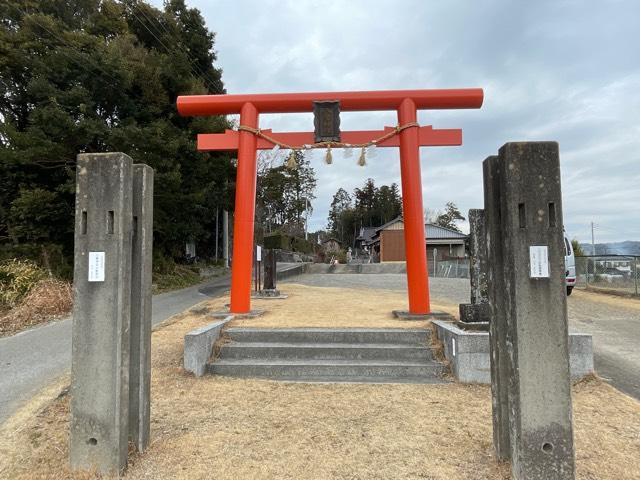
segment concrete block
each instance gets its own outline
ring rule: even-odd
[[[510,365],[508,384],[512,472],[515,479],[539,480],[552,478],[560,480],[575,478],[575,456],[574,452],[565,283],[563,217],[558,143],[553,142],[506,143],[499,151],[499,210],[502,238],[503,307],[507,318],[507,354]]]
[[[290,266],[283,268],[277,269],[276,276],[277,280],[281,280],[303,274],[308,266],[313,265],[309,263],[299,264],[294,266]]]
[[[382,263],[361,264],[361,273],[368,274],[406,274],[406,262],[386,262]]]
[[[489,332],[462,329],[455,323],[447,321],[434,321],[438,339],[443,343],[445,358],[449,361],[452,372],[459,382],[466,383],[491,384],[490,363],[490,351]],[[577,381],[594,372],[592,337],[588,334],[576,333],[570,333],[569,338],[570,369],[572,381]]]
[[[459,304],[459,311],[460,321],[467,323],[490,322],[491,314],[491,306],[487,303],[478,303],[476,304]]]
[[[575,381],[595,372],[593,350],[593,340],[591,335],[578,333],[569,333],[569,350],[570,372],[572,381]]]
[[[151,367],[151,295],[152,273],[153,207],[153,185],[154,173],[152,168],[146,165],[133,164],[132,226],[133,230],[131,281],[131,330],[129,384],[129,436],[141,453],[148,447],[150,430],[150,389]]]
[[[436,319],[443,320],[451,320],[453,317],[449,314],[445,312],[437,311],[433,311],[427,314],[415,314],[408,311],[402,310],[393,310],[392,313],[393,316],[401,320],[413,321],[436,320]]]
[[[99,474],[118,475],[127,465],[129,384],[131,259],[132,233],[132,159],[121,153],[78,155],[76,189],[75,224],[74,301],[72,339],[71,419],[70,434],[70,463],[73,470],[95,469]]]
[[[251,297],[258,299],[284,299],[288,298],[288,295],[281,294],[280,290],[276,289],[264,289],[252,292]]]
[[[302,343],[325,344],[341,343],[352,344],[382,344],[389,343],[418,346],[430,344],[431,330],[426,328],[411,329],[407,328],[287,328],[276,328],[231,327],[226,329],[225,334],[231,341],[237,342],[266,343],[270,342],[294,344]]]
[[[214,322],[208,325],[191,331],[185,335],[184,342],[184,356],[183,361],[184,369],[196,376],[201,376],[205,374],[207,362],[212,354],[213,346],[220,336],[223,326],[234,317],[228,315],[225,319]]]

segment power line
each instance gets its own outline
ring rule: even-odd
[[[58,52],[71,60],[79,66],[86,67],[86,63],[88,63],[95,68],[100,71],[106,76],[112,79],[114,82],[118,83],[121,81],[111,75],[98,64],[93,62],[88,58],[83,58],[83,63],[74,58],[63,50],[58,50]],[[74,51],[70,45],[63,39],[55,34],[35,18],[35,14],[31,14],[24,11],[20,7],[16,6],[16,9],[22,13],[26,17],[31,17],[31,20],[51,35],[51,37],[59,41],[61,45],[60,46],[71,48],[71,51]],[[100,77],[95,77],[109,87],[113,86]]]
[[[166,33],[170,37],[175,41],[174,48],[185,55],[192,66],[192,67],[196,69],[204,83],[208,84],[212,91],[215,91],[216,87],[207,74],[198,64],[197,59],[194,59],[189,52],[189,48],[184,48],[181,40],[162,23],[151,15],[151,22],[160,26]],[[140,5],[136,3],[135,5],[142,14],[147,18],[146,15]]]
[[[157,24],[165,31],[167,35],[175,40],[175,48],[177,49],[185,55],[193,66],[202,76],[202,79],[208,83],[211,88],[215,91],[215,85],[211,85],[211,81],[208,77],[207,73],[198,65],[197,60],[193,58],[190,54],[189,48],[184,48],[182,41],[161,22],[154,17],[152,15],[150,21]],[[134,4],[142,14],[147,18],[148,18],[141,7],[139,3]]]
[[[175,53],[175,50],[171,51],[151,30],[135,13],[130,6],[130,12],[141,25],[154,37],[159,44],[163,46],[163,47],[167,53]],[[197,74],[193,67],[194,67],[191,61],[189,59],[190,68],[191,72],[195,77],[199,78],[206,84],[208,83],[206,79],[202,78],[201,76]],[[127,5],[123,3],[126,8]],[[209,83],[209,89],[211,86]]]
[[[121,3],[123,6],[128,7],[130,12],[136,19],[156,40],[164,48],[167,53],[181,53],[185,55],[190,66],[191,73],[197,78],[201,79],[205,85],[209,87],[211,90],[215,91],[215,86],[207,79],[205,74],[198,67],[198,65],[193,62],[193,60],[186,51],[180,50],[176,47],[172,50],[147,26],[133,10],[133,7],[122,2]],[[162,24],[151,17],[150,19],[136,2],[132,5],[143,15],[150,25],[153,23],[160,25],[162,28]],[[156,28],[156,32],[161,35],[160,30]],[[163,27],[168,34],[170,33]]]

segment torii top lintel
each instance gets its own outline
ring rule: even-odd
[[[290,113],[313,112],[313,101],[339,101],[341,111],[362,111],[397,110],[402,102],[407,99],[412,100],[417,110],[430,109],[465,109],[481,108],[483,101],[483,90],[479,88],[467,89],[436,89],[340,92],[247,94],[179,96],[177,100],[178,112],[184,116],[201,116],[240,113],[242,106],[246,103],[251,103],[259,113]]]
[[[480,108],[483,102],[483,90],[479,88],[464,89],[399,90],[383,91],[334,92],[258,94],[212,95],[179,96],[177,100],[178,112],[184,116],[203,116],[241,113],[244,106],[249,105],[258,113],[296,113],[313,111],[313,102],[326,100],[340,101],[340,111],[360,111],[397,110],[403,102],[410,102],[414,111],[425,109],[455,109]],[[462,131],[458,129],[433,129],[430,125],[418,128],[418,140],[420,146],[456,146],[462,144]],[[239,132],[228,130],[222,134],[198,134],[198,150],[237,150],[239,143]],[[293,132],[273,133],[269,131],[269,135],[281,142],[300,146],[313,143],[313,134]],[[353,144],[364,143],[387,133],[392,127],[378,131],[343,132],[343,142]],[[393,147],[399,145],[398,137],[394,136],[377,145],[381,147]],[[271,149],[273,144],[263,139],[258,139],[257,149]]]

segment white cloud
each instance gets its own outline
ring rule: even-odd
[[[423,194],[427,208],[441,208],[447,200],[456,202],[463,211],[482,206],[481,161],[509,140],[555,140],[560,143],[563,178],[565,224],[570,235],[590,241],[589,221],[600,225],[597,240],[640,239],[640,226],[637,212],[640,201],[640,125],[640,69],[637,60],[640,26],[640,4],[632,0],[589,2],[550,0],[531,2],[511,2],[507,0],[427,2],[418,1],[366,1],[188,0],[189,5],[201,9],[210,29],[217,32],[217,51],[228,93],[463,87],[479,86],[485,88],[485,104],[481,110],[420,112],[419,121],[437,128],[464,128],[463,147],[422,149]],[[378,183],[399,182],[398,152],[390,148],[362,168],[334,153],[334,164],[326,167],[319,157],[313,165],[318,175],[318,190],[311,227],[323,227],[332,195],[340,186],[350,191],[370,176]],[[376,129],[396,122],[394,113],[342,114],[343,129]],[[311,115],[283,115],[264,118],[261,125],[280,130],[312,130]]]

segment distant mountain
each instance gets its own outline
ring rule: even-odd
[[[595,255],[631,255],[640,256],[640,241],[622,241],[624,242],[601,243],[595,243]],[[582,249],[586,255],[593,254],[591,243],[581,243]]]

